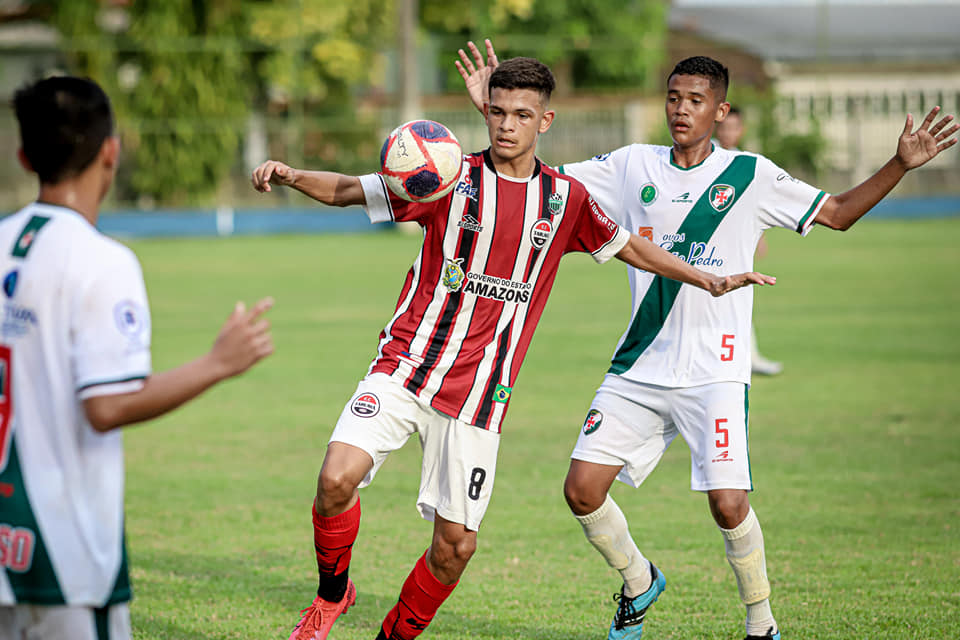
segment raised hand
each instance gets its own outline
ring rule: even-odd
[[[243,302],[237,302],[233,311],[222,327],[210,352],[210,356],[217,365],[222,377],[231,377],[244,372],[260,360],[272,353],[274,349],[269,321],[261,316],[273,306],[273,299],[268,297],[258,301],[249,311]]]
[[[897,158],[905,170],[909,170],[921,166],[935,157],[944,150],[957,143],[957,138],[952,136],[960,129],[960,124],[949,125],[954,119],[953,115],[947,115],[934,124],[934,120],[940,111],[940,107],[936,106],[930,111],[917,130],[913,131],[913,117],[911,113],[907,115],[905,126],[899,138],[897,152]]]
[[[748,272],[729,276],[717,276],[711,284],[709,291],[715,297],[721,296],[731,291],[750,285],[773,285],[777,282],[775,277],[769,276],[756,272]]]
[[[292,186],[295,181],[296,173],[294,169],[278,161],[268,160],[260,165],[253,171],[251,179],[254,188],[260,192],[271,192],[270,184],[285,186]]]
[[[485,38],[485,43],[488,60],[484,63],[480,50],[472,41],[468,41],[467,46],[473,57],[473,62],[462,48],[458,50],[460,60],[454,62],[464,81],[471,100],[478,110],[483,111],[483,105],[488,101],[488,84],[490,76],[499,63],[491,41]]]

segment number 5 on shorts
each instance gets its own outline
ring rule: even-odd
[[[723,424],[727,424],[728,420],[724,418],[722,419],[716,419],[715,426],[715,431],[717,435],[722,436],[722,439],[717,439],[714,445],[718,448],[726,448],[729,444],[729,430],[720,426]]]

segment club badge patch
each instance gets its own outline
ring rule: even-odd
[[[461,258],[453,260],[447,260],[443,271],[442,282],[443,286],[451,293],[459,291],[462,286],[465,279],[465,275],[460,263],[464,260]]]
[[[598,430],[601,425],[603,418],[602,414],[599,410],[591,409],[588,413],[584,422],[583,429],[584,435],[589,435]]]
[[[717,212],[722,212],[728,208],[732,203],[735,197],[735,189],[732,185],[716,184],[711,187],[709,199],[711,205]]]
[[[530,234],[530,241],[534,248],[541,249],[545,246],[553,232],[553,225],[549,219],[540,219],[532,226]]]
[[[548,201],[548,206],[551,214],[556,215],[560,214],[564,204],[563,196],[559,192],[554,192],[549,196]]]
[[[640,189],[638,195],[641,202],[645,205],[651,204],[658,198],[658,188],[652,183],[645,183]]]
[[[146,312],[142,305],[130,300],[125,300],[116,304],[114,308],[114,319],[117,327],[120,333],[130,338],[137,338],[143,335],[148,328],[148,321]]]
[[[351,405],[351,412],[355,415],[362,418],[369,418],[377,415],[380,409],[380,402],[377,396],[372,393],[363,393],[355,398]]]

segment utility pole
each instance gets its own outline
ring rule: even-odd
[[[418,0],[397,0],[400,72],[399,73],[399,110],[400,122],[405,122],[422,117],[420,101],[419,78],[419,71],[417,61]]]

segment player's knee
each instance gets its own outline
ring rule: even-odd
[[[356,492],[357,485],[347,474],[336,469],[328,469],[325,465],[319,476],[317,497],[318,507],[323,511],[342,511],[351,500]]]
[[[601,507],[606,497],[606,493],[579,480],[574,474],[568,474],[564,483],[564,496],[569,507],[574,514],[579,515],[586,515],[594,512]]]
[[[435,539],[432,546],[431,555],[434,564],[446,570],[462,570],[473,556],[477,547],[476,535],[467,534],[460,536],[446,536]]]
[[[746,517],[750,508],[747,492],[740,490],[721,490],[709,492],[709,501],[712,514],[718,526],[725,529],[732,529],[739,525]]]

